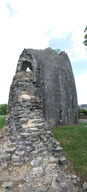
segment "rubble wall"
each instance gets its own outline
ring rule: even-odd
[[[83,190],[77,182],[81,180],[76,176],[70,173],[66,164],[66,159],[63,153],[63,150],[58,141],[56,141],[50,129],[52,127],[62,124],[67,124],[76,123],[77,119],[76,108],[75,104],[77,104],[75,85],[73,76],[72,71],[68,57],[65,53],[61,53],[60,56],[56,55],[52,49],[49,48],[45,50],[41,50],[25,49],[20,56],[17,66],[15,75],[12,82],[10,89],[8,107],[8,116],[5,127],[2,130],[0,136],[0,192],[5,192],[9,191],[14,192],[56,192],[82,192]]]

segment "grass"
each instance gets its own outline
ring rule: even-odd
[[[2,128],[5,124],[5,117],[0,117],[0,128]]]
[[[67,160],[73,164],[74,169],[76,172],[78,174],[83,177],[87,177],[87,123],[81,123],[79,124],[74,126],[70,126],[60,127],[52,130],[53,133],[56,139],[57,140],[59,141],[63,149],[64,153],[65,157],[66,155]]]

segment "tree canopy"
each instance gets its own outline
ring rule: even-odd
[[[87,24],[84,31],[85,35],[84,36],[84,41],[83,42],[86,47],[87,45]]]

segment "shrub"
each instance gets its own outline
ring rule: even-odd
[[[58,55],[59,55],[60,51],[61,53],[60,49],[54,49],[54,53]]]
[[[7,114],[7,104],[2,104],[1,103],[0,108],[3,112],[2,116],[3,115]]]
[[[5,115],[7,112],[7,104],[3,104],[2,107],[2,109]]]
[[[87,110],[85,109],[80,109],[79,107],[78,112],[79,119],[81,117],[86,117],[87,115]]]
[[[0,107],[0,115],[4,115],[4,113],[2,109]]]

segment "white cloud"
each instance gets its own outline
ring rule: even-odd
[[[72,33],[71,42],[72,40],[72,49],[70,50],[72,54],[73,56],[74,54],[74,58],[72,55],[72,60],[78,60],[87,58],[87,53],[86,48],[83,43],[84,39],[84,30],[85,26],[84,25],[81,27],[77,28],[77,30],[76,31]]]
[[[43,49],[47,47],[48,47],[49,40],[52,38],[61,37],[66,38],[67,34],[71,31],[73,32],[72,41],[72,46],[73,46],[71,50],[69,50],[69,54],[70,54],[72,59],[73,59],[76,59],[76,56],[73,58],[73,54],[71,53],[75,53],[77,55],[77,60],[79,58],[86,57],[86,53],[85,48],[82,44],[84,32],[83,32],[86,25],[87,14],[86,7],[86,0],[77,1],[75,0],[60,0],[41,0],[31,0],[1,0],[0,3],[0,59],[0,88],[1,92],[3,92],[2,96],[0,96],[0,104],[3,100],[4,103],[4,99],[3,95],[6,95],[9,89],[10,83],[11,85],[11,80],[15,72],[16,67],[18,58],[24,48],[32,48]],[[50,31],[49,36],[47,36],[48,31]]]
[[[77,76],[76,79],[77,95],[78,95],[78,104],[87,104],[87,85],[86,87],[87,81],[87,71],[84,72],[84,73]]]

